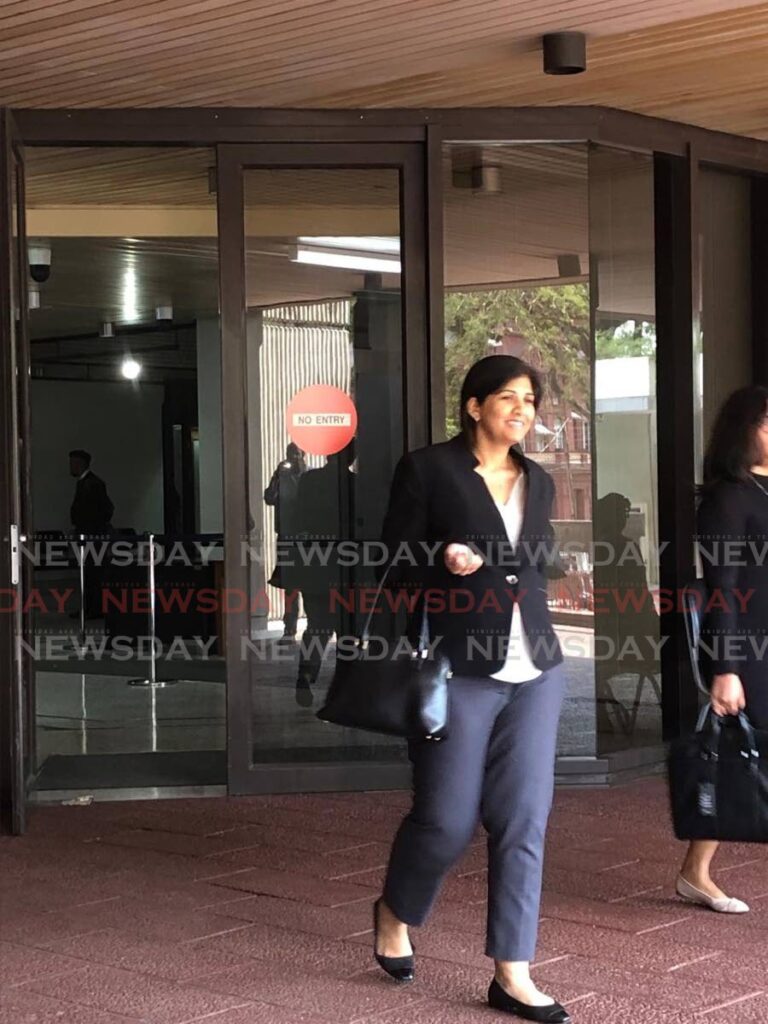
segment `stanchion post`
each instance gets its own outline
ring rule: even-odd
[[[154,541],[156,534],[148,533],[149,545],[149,637],[151,646],[149,678],[130,679],[128,685],[149,687],[155,689],[164,687],[179,681],[172,679],[158,679],[156,668],[155,636],[156,622],[155,554]]]
[[[149,686],[157,686],[155,644],[156,616],[155,571],[155,561],[154,534],[149,533],[149,550],[150,554],[149,561],[150,617],[150,629],[149,627],[151,649],[150,654],[150,673]]]
[[[85,587],[84,546],[85,534],[78,534],[79,568],[80,602],[79,619],[79,645],[82,650],[85,646]]]

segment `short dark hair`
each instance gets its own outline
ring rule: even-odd
[[[75,458],[84,462],[87,468],[89,467],[91,462],[91,455],[87,451],[80,449],[76,449],[69,451],[69,459]]]
[[[476,423],[467,411],[467,402],[474,397],[481,404],[488,396],[501,390],[509,380],[527,376],[531,381],[534,398],[534,407],[538,410],[543,394],[541,377],[536,369],[517,357],[508,355],[492,355],[483,358],[470,367],[462,385],[460,399],[460,427],[468,444],[474,441]]]
[[[768,412],[768,388],[752,384],[732,392],[720,408],[715,419],[704,458],[702,490],[706,491],[725,480],[745,480],[750,467],[762,459],[757,443],[756,431]]]

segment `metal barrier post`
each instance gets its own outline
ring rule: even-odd
[[[85,623],[86,619],[85,604],[85,584],[84,547],[85,535],[81,533],[78,537],[79,584],[80,594],[79,624],[78,637],[78,646],[81,656],[84,653],[86,645],[86,630]]]
[[[155,642],[156,609],[154,542],[155,534],[148,534],[150,555],[149,560],[149,583],[150,599],[149,622],[149,637],[151,646],[149,678],[130,679],[128,685],[150,687],[154,689],[163,688],[179,681],[170,678],[158,679],[157,674]]]

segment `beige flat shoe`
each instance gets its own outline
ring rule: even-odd
[[[676,888],[677,894],[685,900],[699,904],[719,913],[741,914],[749,912],[750,908],[745,902],[733,897],[715,898],[698,889],[679,875],[677,879]]]

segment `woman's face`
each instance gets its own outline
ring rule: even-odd
[[[474,397],[469,401],[467,407],[469,413],[477,423],[480,430],[490,439],[497,443],[509,446],[520,443],[530,429],[535,419],[535,413],[533,385],[529,377],[523,376],[508,380],[499,391],[490,394],[481,404]]]
[[[758,425],[756,431],[756,437],[759,457],[763,466],[768,466],[768,409],[767,407],[762,419]]]

